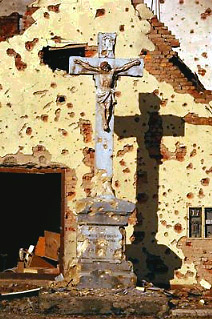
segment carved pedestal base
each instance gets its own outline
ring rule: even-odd
[[[135,208],[134,204],[120,200],[114,197],[108,199],[100,198],[89,198],[79,201],[77,205],[78,209],[78,220],[77,251],[77,255],[81,268],[80,281],[77,288],[111,288],[109,289],[134,287],[136,283],[136,276],[134,275],[131,263],[127,261],[124,254],[125,248],[125,231],[124,226],[126,226],[129,216]]]

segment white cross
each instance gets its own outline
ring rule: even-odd
[[[98,58],[87,58],[72,56],[69,59],[69,74],[74,75],[93,75],[96,88],[96,106],[95,149],[95,171],[96,175],[100,174],[107,182],[102,195],[103,197],[108,196],[114,196],[113,193],[111,184],[113,172],[113,146],[114,124],[114,105],[116,104],[115,95],[116,82],[119,76],[126,76],[141,77],[143,74],[143,59],[115,59],[115,55],[114,51],[115,47],[116,33],[98,33]]]

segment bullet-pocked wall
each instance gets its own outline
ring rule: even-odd
[[[115,1],[103,0],[74,1],[36,0],[29,8],[24,32],[0,43],[0,142],[0,165],[33,165],[37,167],[61,167],[67,170],[65,181],[67,210],[64,219],[65,242],[64,253],[64,267],[66,275],[77,276],[75,204],[77,200],[89,196],[94,172],[95,88],[92,76],[69,76],[66,71],[50,68],[43,58],[43,48],[63,48],[67,45],[79,45],[85,48],[85,56],[97,56],[96,48],[98,32],[117,32],[117,38],[115,54],[117,58],[134,58],[143,57],[145,62],[144,74],[142,78],[123,77],[119,79],[116,92],[114,166],[113,186],[118,198],[126,199],[136,203],[137,213],[132,216],[127,231],[127,243],[126,252],[128,259],[132,261],[138,280],[144,279],[159,284],[187,285],[208,282],[212,284],[210,276],[210,238],[188,238],[188,219],[189,207],[211,207],[211,125],[212,93],[204,90],[198,80],[174,53],[171,47],[178,47],[179,43],[164,25],[159,22],[145,4],[138,4],[135,9],[130,0]],[[200,266],[203,255],[206,259]]]
[[[175,50],[180,54],[181,58],[192,70],[192,71],[197,73],[201,81],[204,85],[206,89],[211,89],[212,61],[211,57],[212,47],[211,35],[212,21],[212,10],[211,1],[205,0],[196,0],[192,1],[180,0],[172,0],[171,2],[167,0],[160,0],[160,19],[169,29],[173,31],[175,35],[180,41],[181,46]],[[152,0],[142,0],[151,8],[152,5],[153,10],[158,12],[158,8],[156,8],[156,0],[152,2]]]

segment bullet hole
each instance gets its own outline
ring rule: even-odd
[[[120,183],[117,179],[115,182],[115,187],[118,188],[120,187]]]
[[[129,8],[125,8],[125,12],[128,12],[129,10]]]
[[[0,83],[0,90],[4,89],[3,88],[3,87]]]
[[[204,198],[205,197],[202,187],[199,191],[198,197],[200,198]]]
[[[84,117],[86,115],[84,114],[86,113],[82,112],[81,111],[80,116]]]
[[[120,25],[119,27],[119,31],[122,32],[124,32],[125,28],[125,26],[124,25]]]
[[[186,107],[187,105],[187,103],[183,103],[182,106]]]
[[[62,155],[68,155],[69,153],[70,152],[66,149],[63,149],[61,152]]]
[[[167,224],[168,223],[164,220],[162,220],[160,221],[163,226],[166,226]]]
[[[204,13],[201,14],[201,19],[205,19],[209,16],[212,15],[212,11],[211,8],[207,8]]]
[[[186,168],[187,169],[192,169],[193,168],[193,164],[191,163],[189,163]]]
[[[121,96],[121,92],[120,91],[116,91],[115,94],[116,97],[120,97]]]
[[[130,169],[129,168],[125,168],[123,171],[123,173],[130,173]]]
[[[105,9],[101,8],[103,9],[97,9],[96,12],[95,18],[100,17],[105,15]]]
[[[54,82],[52,82],[50,86],[53,88],[56,88],[57,86],[58,85]]]
[[[49,11],[56,12],[54,13],[58,13],[61,11],[59,10],[60,4],[56,4],[58,5],[50,5],[47,7]]]
[[[164,237],[168,237],[168,232],[165,232],[164,235]]]
[[[159,104],[163,107],[165,107],[167,104],[168,103],[168,99],[164,99],[160,101],[162,102]]]
[[[66,104],[67,108],[73,108],[73,104],[72,103],[68,103]]]
[[[56,101],[57,105],[60,104],[64,104],[66,101],[66,96],[62,95],[57,95]]]
[[[32,41],[28,41],[25,43],[25,47],[27,51],[32,51],[36,44],[37,42],[38,44],[39,39],[38,38],[34,38]]]
[[[174,213],[175,215],[179,215],[179,211],[177,210],[175,210]]]
[[[72,112],[68,113],[69,117],[71,118],[75,117],[75,112]]]
[[[14,49],[8,48],[6,52],[8,56],[12,56],[15,57],[16,53],[16,51]]]
[[[67,136],[68,134],[68,132],[64,129],[60,129],[59,127],[58,131],[61,133],[62,133],[63,136]]]
[[[123,159],[119,161],[120,165],[122,166],[126,166],[126,163]]]
[[[44,18],[49,19],[50,16],[48,12],[44,12],[44,16],[43,14]]]
[[[197,65],[198,70],[198,74],[202,76],[204,76],[206,73],[207,72],[206,69],[203,68],[199,65]]]
[[[174,231],[177,233],[181,233],[183,229],[182,230],[182,225],[179,223],[178,223],[174,225]]]
[[[31,135],[32,133],[32,129],[33,128],[29,127],[26,129],[26,133],[27,135]]]
[[[21,55],[17,53],[16,52],[16,51],[10,48],[8,48],[6,52],[8,53],[6,54],[15,58],[15,64],[16,68],[20,71],[24,71],[22,70],[26,69],[27,66],[28,65],[21,60]]]
[[[41,119],[43,122],[47,122],[48,120],[48,115],[44,114],[42,116],[41,114]]]
[[[179,0],[179,4],[184,4],[184,0]]]
[[[196,156],[197,152],[196,149],[193,149],[191,153],[190,152],[190,157],[192,157]]]
[[[117,153],[117,157],[122,156],[128,152],[134,151],[132,150],[134,149],[133,145],[130,145],[128,144],[124,146],[123,149],[118,151]]]
[[[208,178],[205,178],[201,179],[201,184],[204,186],[208,186],[210,182],[210,179]]]
[[[201,55],[205,58],[208,58],[207,52],[203,52]]]
[[[190,31],[191,34],[195,32],[194,31],[192,28]]]
[[[27,64],[25,63],[21,60],[21,56],[20,54],[16,54],[15,61],[15,65],[18,71],[22,71],[26,69],[27,68]]]
[[[191,192],[190,191],[187,195],[188,200],[189,199],[193,199],[194,198],[194,194]]]

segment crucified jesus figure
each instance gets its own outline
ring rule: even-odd
[[[97,99],[97,103],[101,106],[101,110],[103,122],[103,129],[108,132],[110,131],[109,124],[110,120],[113,110],[114,105],[116,104],[115,95],[115,87],[118,74],[128,70],[134,66],[140,65],[142,63],[138,59],[129,62],[120,67],[112,68],[110,64],[106,61],[102,62],[98,67],[93,66],[88,63],[78,59],[75,59],[74,62],[80,65],[85,69],[92,72],[96,73],[99,77],[95,77],[97,90],[96,93]]]

